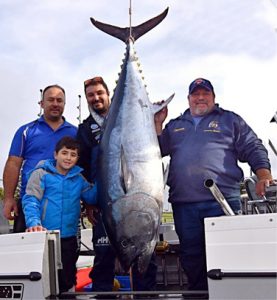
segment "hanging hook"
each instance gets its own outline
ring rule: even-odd
[[[130,0],[129,3],[129,38],[132,38],[132,0]]]

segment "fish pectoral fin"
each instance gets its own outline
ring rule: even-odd
[[[125,194],[127,193],[133,181],[133,173],[132,173],[130,168],[128,168],[128,162],[127,164],[126,158],[124,154],[124,148],[125,147],[121,146],[121,183],[122,188]]]
[[[153,114],[157,113],[158,112],[168,105],[171,101],[175,95],[175,93],[173,93],[168,99],[159,104],[157,103],[152,104],[152,108]]]

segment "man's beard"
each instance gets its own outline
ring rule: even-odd
[[[195,114],[198,116],[202,116],[208,113],[209,111],[208,106],[206,109],[202,109],[196,108],[195,110]]]
[[[104,107],[100,108],[93,108],[93,110],[97,113],[101,115],[107,112],[107,109]]]

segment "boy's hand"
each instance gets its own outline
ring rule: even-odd
[[[47,231],[47,229],[40,225],[38,225],[36,226],[30,227],[26,229],[26,232],[32,232],[43,231]]]

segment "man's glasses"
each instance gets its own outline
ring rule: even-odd
[[[104,82],[103,78],[99,76],[95,77],[94,77],[90,79],[85,80],[84,82],[84,86],[85,88],[90,85],[103,84]]]

